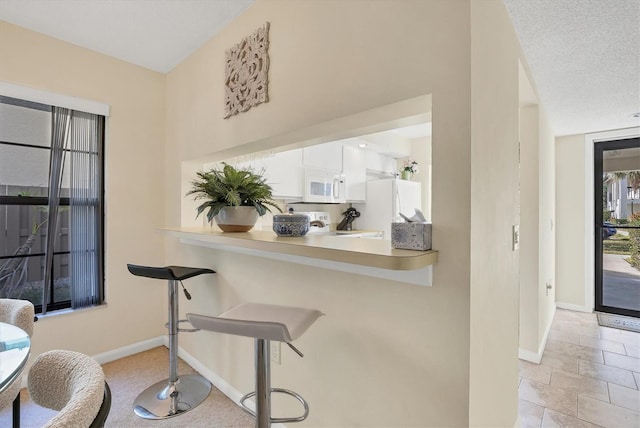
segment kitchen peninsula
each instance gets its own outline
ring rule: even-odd
[[[292,262],[365,275],[393,279],[400,282],[431,286],[432,266],[438,260],[438,251],[417,251],[393,249],[388,240],[326,236],[280,237],[269,231],[254,231],[243,233],[226,233],[200,227],[162,228],[165,234],[179,238],[183,243],[254,255],[262,257],[284,260]]]

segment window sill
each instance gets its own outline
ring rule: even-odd
[[[44,315],[40,313],[35,314],[39,321],[45,320],[49,318],[53,318],[64,317],[72,315],[79,315],[89,311],[99,310],[107,308],[107,303],[102,303],[102,304],[84,308],[72,309],[70,308],[57,310],[53,311],[49,311]]]

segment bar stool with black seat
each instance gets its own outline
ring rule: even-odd
[[[182,285],[185,296],[188,300],[192,298],[182,283],[183,280],[204,274],[212,274],[216,271],[206,268],[198,268],[178,266],[152,267],[127,264],[128,269],[133,275],[150,278],[168,280],[168,299],[169,307],[167,324],[169,339],[169,378],[156,383],[152,385],[139,394],[134,403],[134,411],[138,417],[149,419],[163,419],[179,415],[194,408],[204,401],[211,391],[211,383],[203,377],[195,374],[178,376],[177,370],[178,360],[178,332],[194,332],[198,329],[180,329],[179,324],[188,320],[179,320],[178,301],[178,281]]]
[[[255,338],[255,391],[245,395],[240,401],[243,409],[255,417],[255,427],[260,428],[269,428],[272,422],[278,423],[299,422],[307,418],[309,411],[308,403],[298,394],[290,390],[279,388],[271,388],[270,369],[270,340],[284,342],[302,357],[302,353],[290,343],[301,336],[323,313],[318,310],[284,306],[253,303],[246,303],[236,306],[216,317],[187,313],[187,318],[196,329]],[[297,399],[304,406],[304,414],[298,417],[276,418],[271,418],[271,392],[275,392],[287,394]],[[245,399],[256,396],[255,413],[244,404]]]

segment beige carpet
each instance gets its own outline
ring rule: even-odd
[[[137,395],[148,386],[163,379],[168,376],[168,350],[164,347],[160,347],[103,365],[103,369],[112,392],[112,406],[105,426],[116,428],[139,427],[178,427],[183,428],[212,427],[216,428],[253,427],[255,423],[251,417],[214,387],[209,396],[200,406],[179,416],[163,420],[153,421],[141,419],[133,413],[132,404]],[[30,400],[27,392],[24,388],[21,393],[21,428],[34,428],[43,426],[55,412],[38,406]],[[0,427],[11,427],[11,408],[0,411]],[[178,374],[196,373],[193,369],[181,360],[179,360]]]

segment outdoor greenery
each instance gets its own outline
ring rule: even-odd
[[[640,229],[618,229],[629,231],[627,232],[619,233],[603,241],[603,253],[610,254],[628,255],[629,257],[624,259],[636,268],[640,270]],[[628,187],[635,192],[640,188],[640,170],[624,171],[605,173],[603,179],[603,206],[606,207],[607,203],[607,184],[619,180],[626,179]],[[628,219],[619,219],[611,218],[611,213],[605,209],[603,212],[603,221],[609,221],[615,225],[636,226],[640,226],[640,213],[632,213]]]
[[[603,173],[603,189],[602,194],[604,211],[603,209],[603,221],[608,221],[619,224],[624,224],[628,221],[625,219],[616,219],[612,217],[612,212],[607,210],[607,192],[608,184],[612,183],[616,181],[626,179],[628,187],[629,187],[634,191],[640,190],[640,170],[634,170],[630,171],[622,171]]]
[[[630,251],[631,255],[628,260],[631,265],[640,270],[640,229],[629,229]],[[631,218],[630,225],[640,226],[640,213],[634,213]]]
[[[222,162],[222,169],[213,169],[207,172],[197,172],[197,179],[192,181],[192,188],[186,195],[194,195],[195,200],[206,200],[197,209],[197,217],[205,211],[209,223],[226,206],[253,206],[261,217],[268,211],[271,212],[270,206],[282,212],[272,199],[272,189],[261,175],[249,170],[239,170],[228,164]]]
[[[603,252],[606,254],[614,254],[629,255],[631,245],[629,237],[621,234],[616,234],[608,239],[603,241]]]
[[[603,221],[611,221],[612,215],[611,211],[608,211],[607,206],[607,183],[608,177],[606,173],[605,173],[603,179],[604,177],[602,184],[602,197],[603,217]]]
[[[605,184],[617,180],[626,178],[629,186],[634,190],[640,189],[640,170],[635,170],[633,171],[621,171],[609,173],[605,173],[605,176],[603,181]]]

